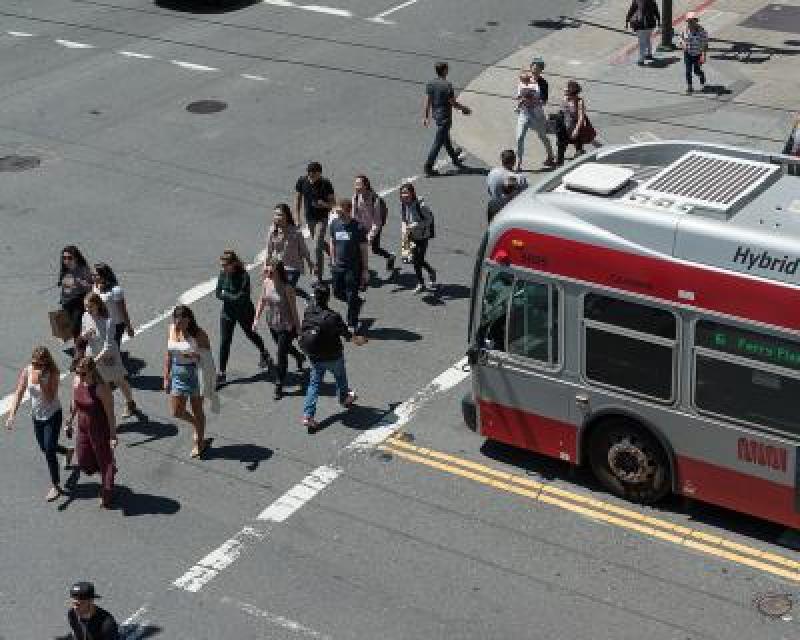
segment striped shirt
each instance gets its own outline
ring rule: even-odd
[[[704,52],[708,44],[708,35],[703,27],[698,26],[696,30],[693,31],[687,28],[682,34],[681,38],[683,42],[684,49],[689,55],[696,56]]]

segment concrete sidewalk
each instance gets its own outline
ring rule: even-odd
[[[706,66],[707,90],[686,95],[682,50],[655,53],[657,62],[642,68],[636,65],[638,48],[635,34],[623,28],[630,0],[596,0],[572,19],[561,20],[558,15],[548,22],[554,33],[490,67],[466,87],[459,99],[473,108],[471,117],[455,116],[453,136],[465,149],[489,165],[497,165],[499,153],[504,148],[516,149],[514,101],[519,70],[538,54],[546,60],[545,76],[550,84],[549,113],[557,110],[565,84],[572,77],[581,83],[589,115],[599,134],[598,142],[604,144],[674,138],[714,141],[780,152],[788,133],[794,110],[800,110],[799,74],[800,52],[800,0],[785,0],[777,7],[762,0],[704,0],[700,3],[676,0],[673,11],[675,34],[684,29],[686,12],[696,10],[712,41]],[[525,169],[539,170],[545,153],[531,132],[526,139]],[[654,48],[660,41],[660,33],[655,33]],[[784,6],[784,14],[772,14]],[[748,20],[757,27],[742,26]],[[791,30],[777,31],[776,26]]]

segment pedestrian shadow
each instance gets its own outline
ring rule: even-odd
[[[701,93],[706,94],[710,94],[719,96],[732,94],[732,90],[728,88],[723,85],[715,85],[707,84],[701,89]]]
[[[318,422],[317,433],[338,422],[347,428],[361,431],[365,431],[380,425],[385,422],[388,416],[392,415],[399,403],[392,403],[386,408],[373,407],[356,404],[348,409],[343,408],[338,412],[331,415]]]
[[[175,424],[148,419],[142,421],[127,423],[122,423],[117,426],[117,433],[138,433],[147,437],[145,439],[124,444],[126,448],[133,448],[154,442],[169,437],[177,436],[180,430]]]
[[[133,389],[143,391],[150,391],[154,392],[163,391],[163,381],[165,379],[161,376],[151,375],[145,375],[143,376],[135,376],[129,378],[129,384]]]
[[[226,382],[219,386],[219,390],[223,389],[229,386],[244,385],[259,382],[270,382],[271,377],[268,369],[265,369],[249,376],[242,376],[235,378],[227,379]]]
[[[378,327],[380,328],[368,330],[367,336],[369,340],[390,341],[394,341],[413,342],[421,340],[422,336],[416,332],[400,328],[386,327]]]
[[[588,489],[596,498],[613,503],[621,501],[623,505],[627,502],[612,495],[601,486],[589,469],[588,465],[577,467],[569,463],[491,440],[487,440],[479,451],[489,459],[515,467],[535,480],[558,481]],[[752,538],[775,545],[786,546],[781,538],[787,530],[784,526],[708,504],[692,500],[682,496],[670,495],[654,505],[643,507],[657,517],[661,513],[687,517],[690,522],[695,521],[736,534]]]
[[[260,464],[270,459],[275,452],[271,449],[252,444],[239,443],[235,444],[219,446],[213,446],[206,451],[203,457],[204,461],[219,460],[228,460],[237,461],[243,464],[246,469],[251,472],[257,470]]]
[[[396,286],[389,293],[395,293],[413,290],[417,284],[416,274],[409,272],[402,271],[395,276],[391,283]],[[410,263],[408,266],[411,267]]]
[[[674,64],[680,60],[680,58],[676,56],[669,56],[667,57],[661,57],[655,58],[645,65],[648,68],[661,69],[666,68]]]
[[[578,28],[580,25],[573,20],[565,16],[562,16],[557,19],[544,19],[530,20],[528,26],[544,29],[553,30],[561,30],[569,28],[573,29]]]
[[[115,484],[111,507],[111,511],[120,511],[125,516],[152,515],[172,515],[180,511],[180,503],[171,498],[145,493],[138,493],[123,485]],[[101,484],[95,480],[79,484],[80,470],[74,469],[64,485],[68,491],[65,495],[66,499],[57,506],[58,511],[65,511],[76,501],[99,501]]]
[[[741,41],[712,38],[709,45],[709,50],[711,57],[717,60],[726,60],[752,64],[761,64],[770,60],[773,55],[784,55],[789,56],[800,55],[800,49],[792,48],[775,47],[768,45],[762,45],[746,41]],[[786,41],[786,45],[796,41]]]
[[[213,14],[226,13],[246,8],[257,4],[262,0],[155,0],[155,5],[161,8],[187,13],[200,14]]]
[[[147,364],[144,360],[135,356],[131,356],[126,350],[122,355],[123,363],[128,373],[130,383],[132,384],[131,378],[136,377],[140,372],[144,370]]]
[[[162,627],[150,624],[141,624],[131,623],[120,626],[120,637],[124,639],[128,639],[143,640],[157,636],[163,632],[163,628]]]
[[[172,498],[146,493],[135,492],[125,485],[116,485],[114,491],[111,507],[112,511],[121,511],[122,515],[129,517],[144,515],[173,515],[180,510],[180,503]]]

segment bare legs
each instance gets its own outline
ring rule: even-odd
[[[170,406],[173,417],[183,420],[191,424],[193,428],[193,441],[194,445],[191,453],[192,457],[199,457],[209,444],[209,441],[205,439],[205,430],[206,420],[203,408],[203,397],[198,395],[188,398],[191,409],[191,412],[187,410],[187,396],[169,396]]]

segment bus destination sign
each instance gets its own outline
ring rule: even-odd
[[[800,371],[800,344],[779,338],[757,333],[710,321],[699,321],[697,327],[697,344],[704,347],[789,369]]]

